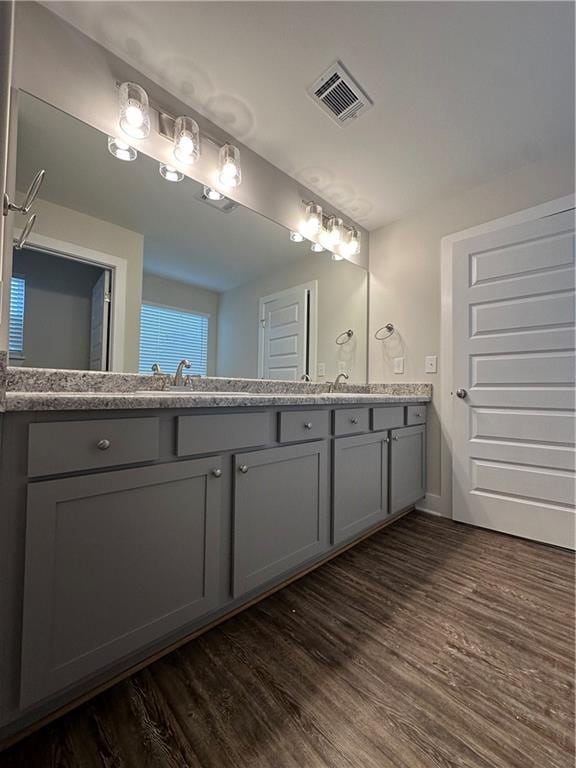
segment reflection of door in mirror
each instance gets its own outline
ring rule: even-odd
[[[315,318],[316,313],[311,310],[317,304],[317,281],[290,288],[260,299],[259,360],[259,377],[264,379],[287,380],[295,381],[311,375],[311,356],[315,357],[317,333]]]
[[[30,248],[13,252],[13,267],[14,275],[10,316],[10,364],[27,367],[53,367],[67,369],[81,369],[108,370],[108,339],[110,296],[110,272],[98,266],[56,254]]]

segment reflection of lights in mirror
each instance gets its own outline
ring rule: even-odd
[[[159,172],[162,177],[166,180],[172,182],[181,182],[184,178],[184,174],[172,166],[160,162],[159,168]]]
[[[240,186],[241,180],[240,152],[237,147],[226,143],[220,150],[219,155],[219,181],[223,186],[232,187]]]
[[[323,220],[322,207],[315,203],[311,202],[306,205],[306,216],[302,228],[303,233],[308,237],[316,237],[322,232]]]
[[[295,243],[300,243],[304,241],[304,239],[303,235],[298,232],[294,231],[290,231],[289,236],[290,241],[291,241]]]
[[[108,150],[117,159],[125,161],[132,161],[136,159],[138,153],[134,148],[122,140],[112,137],[108,137]]]
[[[325,248],[319,243],[313,243],[311,246],[311,251],[315,253],[320,253],[325,251]]]
[[[143,88],[136,84],[127,82],[121,84],[119,93],[120,103],[120,117],[119,121],[120,127],[125,134],[132,138],[141,139],[146,138],[150,132],[150,119],[148,97]]]
[[[204,186],[203,191],[204,196],[209,200],[218,201],[224,199],[224,195],[216,190],[208,186]]]
[[[334,252],[332,252],[331,257],[333,261],[340,261],[344,260],[344,257],[338,253]]]
[[[200,147],[199,128],[197,123],[192,118],[185,116],[181,116],[175,119],[174,128],[174,156],[180,162],[187,165],[196,162],[200,154]]]

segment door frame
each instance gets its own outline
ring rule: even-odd
[[[316,380],[317,368],[318,324],[318,281],[314,280],[307,283],[294,286],[259,298],[258,309],[258,378],[263,379],[264,361],[264,338],[262,322],[263,318],[263,308],[266,303],[282,297],[285,293],[298,289],[309,290],[310,302],[308,316],[308,349],[309,373],[312,380]]]
[[[426,509],[442,516],[452,518],[452,461],[453,411],[454,366],[453,351],[453,262],[455,245],[462,241],[473,237],[553,215],[574,208],[576,204],[576,195],[570,194],[477,226],[441,238],[441,337],[440,354],[445,374],[440,395],[441,434],[441,482],[442,496],[436,497],[426,496]]]
[[[72,243],[52,238],[32,232],[27,239],[26,246],[33,250],[49,253],[56,256],[86,263],[106,269],[111,272],[111,290],[112,294],[111,309],[111,324],[110,343],[111,347],[109,357],[111,371],[124,372],[126,309],[127,272],[127,262],[122,258]],[[20,229],[14,227],[12,240],[16,243],[21,233]]]

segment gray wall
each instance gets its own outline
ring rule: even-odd
[[[25,317],[24,326],[24,360],[20,363],[27,367],[47,367],[71,369],[89,369],[90,346],[91,290],[103,270],[75,261],[25,249],[13,254],[13,273],[26,279]],[[16,359],[10,364],[20,364]]]
[[[216,358],[218,327],[219,293],[214,292],[194,285],[172,280],[148,273],[144,273],[143,280],[142,297],[143,301],[192,312],[209,315],[208,348],[208,376],[216,375]]]

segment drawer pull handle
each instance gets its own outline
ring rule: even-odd
[[[111,444],[110,440],[106,439],[103,439],[97,442],[97,448],[102,451],[107,450],[110,448]]]
[[[222,470],[219,468],[217,468],[212,470],[212,475],[216,478],[220,478],[222,475]]]
[[[244,474],[246,474],[248,471],[248,466],[244,464],[239,466],[239,471]]]
[[[351,419],[350,417],[350,422],[355,425],[358,424],[358,420],[359,421],[357,417],[352,417]]]
[[[313,425],[312,426],[312,422],[307,422],[304,424],[304,428],[307,430],[311,430]]]

